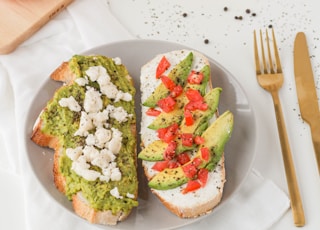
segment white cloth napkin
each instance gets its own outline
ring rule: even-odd
[[[25,118],[32,99],[34,95],[50,74],[62,61],[67,60],[74,54],[81,52],[89,48],[106,43],[134,38],[118,22],[110,12],[107,2],[102,0],[78,0],[73,3],[16,50],[10,54],[0,56],[0,100],[0,152],[0,167],[10,172],[19,174],[24,185],[26,228],[34,230],[51,229],[97,229],[95,226],[82,221],[53,201],[37,182],[28,163],[24,146],[24,135],[20,130],[24,130]],[[266,229],[279,219],[289,207],[289,201],[286,195],[270,181],[265,179],[253,171],[238,194],[234,196],[231,202],[209,219],[207,218],[198,223],[185,228],[190,229],[197,227],[204,229],[209,229],[213,221],[217,229]],[[234,221],[225,221],[230,218]]]

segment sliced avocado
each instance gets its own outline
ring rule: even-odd
[[[192,160],[188,162],[184,165],[173,169],[166,169],[162,171],[157,174],[150,180],[148,184],[151,188],[161,190],[166,190],[175,188],[187,182],[190,179],[184,174],[183,169],[184,166],[191,163],[194,158],[199,157],[202,159],[202,163],[197,168],[206,168],[211,171],[212,171],[220,160],[224,150],[224,146],[230,138],[232,133],[233,127],[233,114],[229,111],[224,112],[218,119],[213,122],[203,134],[202,136],[205,140],[204,144],[201,145],[197,153]],[[204,160],[201,155],[201,148],[204,147],[208,148],[210,152],[210,156],[208,160]]]
[[[186,83],[186,80],[191,69],[191,67],[193,60],[193,54],[191,51],[184,60],[183,60],[171,70],[168,76],[171,79],[177,84],[182,85],[180,86],[184,87]],[[155,90],[147,99],[143,104],[144,106],[151,107],[155,107],[160,99],[164,98],[168,96],[170,92],[165,86],[165,85],[161,83]]]
[[[204,144],[200,145],[197,155],[201,157],[201,148],[205,147],[209,149],[211,154],[208,162],[203,162],[203,165],[199,167],[205,167],[210,171],[214,169],[220,160],[224,150],[225,145],[229,140],[231,136],[233,129],[233,115],[230,111],[226,111],[213,122],[205,131],[202,136],[205,140]]]
[[[160,140],[156,140],[150,144],[145,148],[138,154],[138,158],[143,160],[150,161],[160,161],[164,159],[164,158],[163,154],[168,145],[167,143]]]
[[[165,169],[156,175],[150,180],[148,184],[150,188],[152,188],[160,190],[167,190],[175,188],[181,185],[186,183],[189,179],[186,177],[182,167],[177,167],[179,168],[168,169],[170,168]]]
[[[183,118],[183,116],[184,110],[182,109],[184,106],[188,101],[187,97],[186,97],[185,93],[182,93],[179,97],[175,98],[177,103],[175,109],[172,111],[167,113],[163,112],[153,120],[153,122],[147,127],[154,130],[167,127],[175,123],[176,123],[180,124]],[[201,84],[194,84],[186,83],[185,90],[191,88],[197,90],[201,93],[203,97],[206,91],[207,85],[210,75],[210,67],[206,64],[200,71],[203,75],[204,76],[202,81]]]

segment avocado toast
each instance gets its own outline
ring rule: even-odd
[[[64,63],[49,76],[54,80],[64,82],[44,108],[35,124],[31,139],[38,145],[55,149],[53,171],[55,184],[59,191],[66,195],[72,202],[74,210],[78,215],[92,223],[114,225],[128,217],[133,208],[138,206],[138,183],[136,167],[136,120],[134,96],[135,90],[132,80],[125,66],[121,64],[121,59],[102,56],[87,56],[75,55],[69,61]]]
[[[182,218],[193,218],[210,212],[221,200],[226,179],[224,160],[224,146],[231,137],[233,126],[233,114],[229,111],[225,111],[220,117],[218,111],[218,104],[222,88],[212,88],[209,62],[207,58],[199,52],[188,50],[177,50],[158,55],[142,67],[140,76],[142,97],[141,139],[142,149],[138,156],[141,160],[151,190],[170,211]]]

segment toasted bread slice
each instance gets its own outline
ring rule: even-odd
[[[53,170],[54,182],[58,190],[64,194],[71,200],[76,214],[92,223],[107,225],[114,225],[128,217],[132,209],[137,206],[138,184],[136,169],[137,165],[136,152],[136,122],[133,99],[135,92],[132,79],[124,66],[107,57],[99,56],[80,56],[76,55],[67,62],[63,62],[50,76],[53,80],[64,82],[63,86],[56,91],[54,96],[40,114],[34,126],[31,139],[38,145],[55,149]],[[106,75],[118,91],[118,98],[110,98],[101,91],[103,78],[98,74]],[[86,130],[76,134],[80,129],[82,113],[90,117],[92,123],[97,122]],[[96,108],[94,102],[85,101],[89,90],[100,96],[91,99],[102,102],[101,108]],[[71,159],[67,152],[75,149],[78,147],[82,149],[75,158]],[[77,103],[73,101],[63,104],[61,100],[70,96],[72,94]],[[89,146],[96,155],[85,156],[84,149]],[[81,157],[87,160],[83,165],[77,168],[75,162]],[[100,69],[95,69],[90,72],[86,72],[92,67],[101,67],[106,70],[105,72]],[[110,158],[102,158],[98,161],[97,154],[108,156]],[[109,111],[102,117],[102,111],[105,111],[108,105]],[[121,121],[116,118],[119,114],[123,117]],[[118,114],[112,115],[118,107]],[[121,138],[116,139],[116,134],[120,134]],[[76,105],[81,108],[73,108],[72,105]],[[103,132],[98,135],[97,129]],[[111,135],[106,142],[107,134]],[[90,179],[91,174],[96,176]],[[95,116],[100,113],[100,117]],[[99,124],[98,119],[102,119]],[[106,140],[101,142],[101,138]]]
[[[205,187],[184,194],[182,191],[186,186],[186,184],[180,186],[176,188],[166,190],[162,190],[151,188],[152,193],[156,195],[165,206],[174,214],[182,218],[194,218],[205,214],[211,212],[214,207],[221,201],[224,185],[226,181],[224,157],[223,155],[213,171],[209,172],[208,179]],[[200,71],[205,65],[210,65],[208,59],[202,54],[198,52],[189,50],[177,50],[162,54],[159,54],[142,67],[140,76],[142,97],[142,102],[146,101],[162,81],[158,80],[155,76],[156,69],[164,55],[171,64],[170,68],[163,74],[167,76],[174,67],[184,59],[191,51],[193,54],[193,62],[190,70]],[[154,141],[159,139],[156,131],[147,127],[156,119],[154,116],[148,116],[147,114],[148,106],[142,106],[141,131],[141,136],[142,148],[146,147]],[[155,162],[142,160],[142,164],[144,168],[145,175],[149,181],[159,172],[153,169]],[[211,76],[209,79],[207,90],[211,89]],[[213,120],[215,120],[218,116],[218,111],[216,111]]]

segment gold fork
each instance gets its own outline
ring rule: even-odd
[[[270,92],[273,100],[276,117],[279,136],[280,140],[285,171],[291,204],[294,222],[295,226],[304,226],[305,220],[303,208],[299,190],[294,166],[291,152],[288,139],[284,120],[278,92],[282,85],[284,77],[283,76],[278,50],[275,37],[274,31],[272,28],[273,54],[275,60],[272,59],[272,53],[270,47],[270,40],[268,34],[268,30],[266,30],[267,60],[266,60],[263,42],[263,37],[261,29],[260,32],[261,55],[262,59],[260,62],[256,35],[256,31],[254,31],[254,46],[255,60],[257,80],[260,86],[266,90]]]

